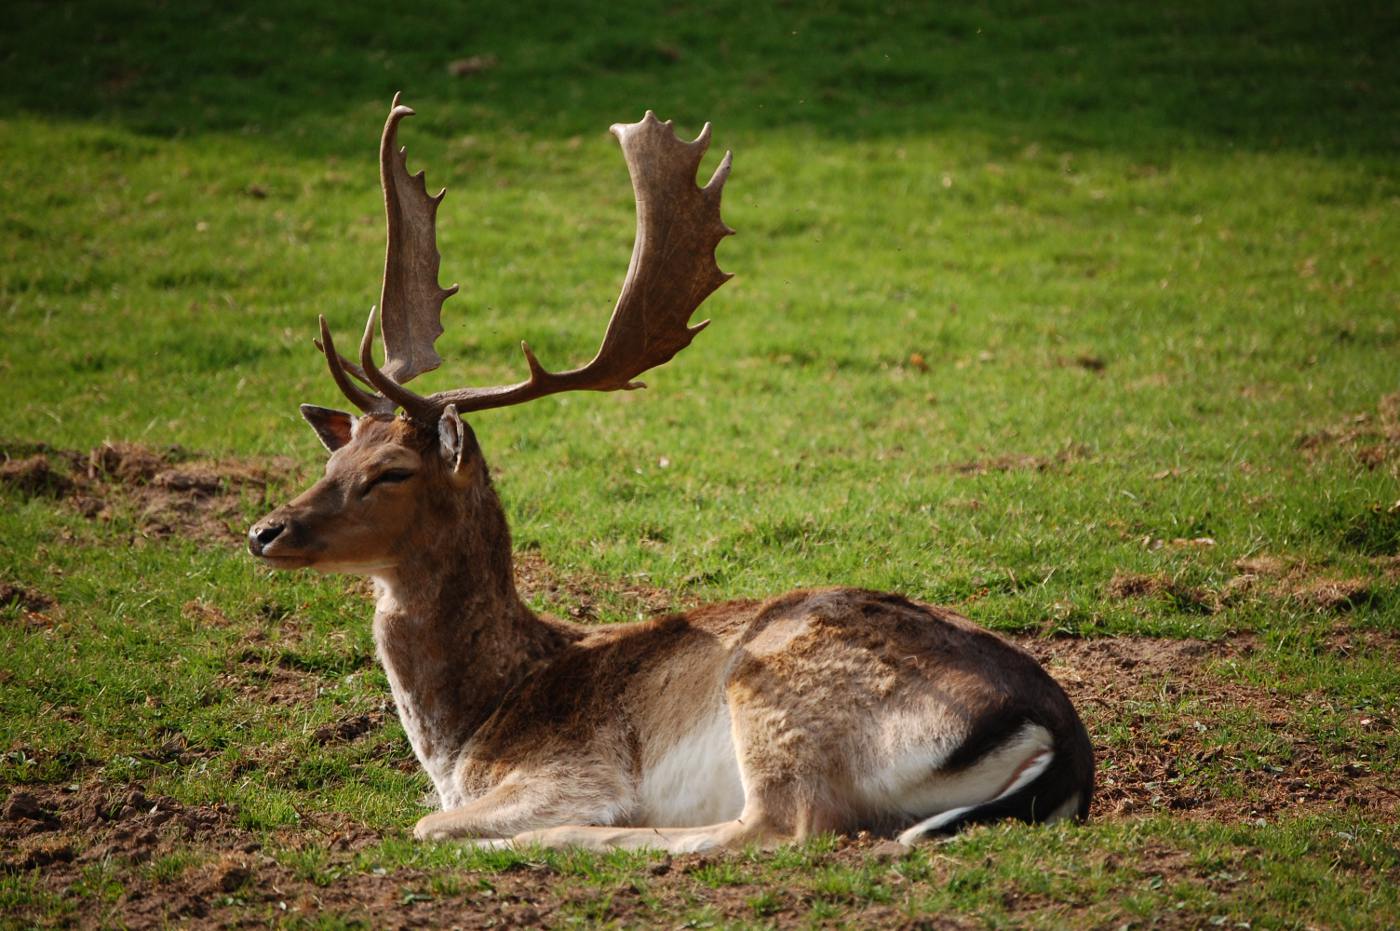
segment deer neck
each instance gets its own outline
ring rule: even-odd
[[[488,486],[447,532],[413,542],[408,559],[375,575],[377,602],[374,629],[377,650],[388,677],[400,719],[422,765],[433,780],[444,808],[464,803],[451,777],[462,747],[500,705],[507,692],[580,635],[571,625],[538,617],[519,597],[514,581],[509,532],[498,499]]]

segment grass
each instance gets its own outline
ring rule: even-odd
[[[247,458],[290,457],[301,470],[271,492],[290,495],[322,458],[295,405],[340,403],[309,343],[318,312],[347,340],[375,298],[383,245],[373,145],[395,89],[421,113],[402,130],[412,165],[451,191],[440,216],[444,280],[464,287],[446,306],[442,367],[415,387],[501,382],[522,374],[521,337],[555,368],[586,359],[599,338],[631,247],[631,192],[606,126],[652,108],[690,134],[714,120],[716,151],[735,150],[720,265],[739,275],[703,308],[715,325],[635,394],[563,396],[473,419],[507,501],[518,548],[586,588],[602,621],[635,617],[632,588],[659,589],[676,604],[837,583],[901,590],[1010,633],[1082,637],[1253,638],[1259,649],[1210,664],[1212,675],[1286,699],[1288,720],[1170,694],[1124,702],[1095,729],[1106,773],[1144,731],[1168,741],[1208,713],[1223,755],[1186,772],[1200,791],[1248,800],[1296,756],[1295,734],[1335,765],[1381,772],[1397,756],[1400,511],[1400,377],[1400,78],[1393,60],[1400,19],[1389,4],[1023,4],[621,4],[559,16],[532,2],[474,10],[431,3],[385,12],[284,1],[276,4],[19,3],[0,42],[0,440],[82,450],[111,439]],[[1084,828],[985,830],[889,866],[823,842],[652,879],[653,858],[462,852],[406,842],[425,785],[394,718],[351,743],[318,743],[318,726],[386,708],[363,596],[342,580],[265,574],[231,544],[146,538],[137,511],[91,522],[53,499],[0,490],[0,580],[52,598],[51,623],[34,626],[16,601],[0,607],[0,773],[7,785],[140,784],[195,806],[222,803],[296,880],[332,890],[385,874],[431,900],[485,907],[481,883],[536,875],[561,897],[607,888],[607,902],[564,901],[552,921],[795,924],[949,916],[974,923],[1386,926],[1398,911],[1395,823],[1344,801],[1256,819],[1204,820],[1163,812],[1102,819]],[[0,873],[0,903],[17,924],[118,914],[124,888],[199,874],[207,855],[191,846],[144,864],[98,860],[62,899],[31,871]],[[1269,555],[1295,566],[1294,576],[1230,597],[1238,561]],[[327,847],[330,818],[366,826],[381,839],[350,856]],[[1323,605],[1301,590],[1318,578],[1355,582],[1357,597]],[[1117,572],[1167,580],[1146,597],[1111,597]],[[236,892],[216,915],[279,918]],[[578,607],[577,586],[535,597],[547,611]],[[449,61],[492,55],[482,73],[453,77]],[[1373,638],[1366,649],[1337,651],[1336,637]]]

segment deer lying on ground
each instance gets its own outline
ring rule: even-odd
[[[331,452],[324,479],[250,528],[249,549],[268,565],[370,575],[378,593],[373,636],[404,728],[442,806],[416,824],[417,838],[469,838],[482,845],[529,843],[690,851],[864,829],[895,833],[907,843],[1008,816],[1030,822],[1087,817],[1094,780],[1090,739],[1065,693],[1031,656],[948,609],[917,604],[900,596],[853,589],[795,591],[764,602],[732,601],[632,624],[584,626],[535,614],[516,591],[508,524],[477,440],[462,415],[571,390],[607,391],[640,387],[635,377],[675,356],[706,324],[687,323],[699,304],[728,278],[716,265],[715,248],[731,231],[720,219],[720,195],[732,162],[727,153],[704,188],[694,183],[711,127],[687,144],[649,111],[639,124],[614,125],[636,192],[638,228],[629,270],[600,349],[590,364],[558,374],[545,369],[524,343],[528,377],[519,384],[417,395],[403,384],[441,363],[434,349],[443,301],[457,290],[439,287],[435,216],[444,192],[430,197],[422,172],[410,178],[396,128],[412,112],[395,97],[379,147],[389,237],[379,315],[386,362],[380,369],[372,356],[377,314],[371,310],[356,364],[338,354],[323,316],[318,345],[339,388],[362,415],[305,405],[301,411]]]

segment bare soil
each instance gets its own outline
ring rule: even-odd
[[[85,518],[99,522],[130,521],[135,539],[154,540],[177,537],[219,545],[244,537],[246,509],[271,506],[268,487],[295,473],[290,460],[274,459],[254,463],[198,457],[177,447],[158,450],[127,443],[106,443],[86,453],[53,449],[41,444],[9,444],[0,448],[0,482],[25,496],[55,498]]]
[[[646,585],[589,575],[560,573],[534,552],[517,552],[514,559],[517,585],[526,597],[542,598],[551,602],[567,601],[574,603],[568,612],[574,619],[585,621],[596,618],[599,595],[605,593],[620,602],[627,613],[650,616],[663,613],[678,606],[670,592]]]
[[[1081,444],[1073,444],[1052,455],[1040,456],[1016,454],[954,463],[946,467],[946,471],[964,475],[985,475],[991,473],[1018,471],[1047,472],[1089,458],[1090,450]]]
[[[1299,437],[1295,445],[1308,456],[1315,457],[1335,449],[1349,455],[1369,470],[1385,469],[1393,475],[1400,474],[1400,391],[1380,398],[1375,413],[1361,412],[1347,418],[1341,422],[1308,432]]]
[[[6,581],[0,581],[0,608],[17,607],[24,616],[38,615],[55,607],[56,603],[52,597],[41,591]]]
[[[1223,642],[1126,637],[1085,640],[1022,640],[1020,644],[1037,657],[1069,694],[1095,741],[1099,770],[1093,817],[1125,817],[1168,810],[1192,817],[1226,822],[1297,813],[1316,807],[1354,806],[1393,816],[1400,814],[1400,790],[1372,767],[1313,746],[1297,723],[1302,706],[1322,699],[1289,697],[1224,676],[1214,666],[1221,660],[1250,657],[1258,648],[1252,636],[1242,635]],[[1267,754],[1262,748],[1233,745],[1216,737],[1242,712],[1277,734],[1285,747],[1268,758],[1264,775],[1246,758]],[[1392,657],[1400,643],[1394,636],[1375,632],[1336,632],[1338,651],[1375,650]]]
[[[1376,596],[1375,583],[1368,579],[1342,576],[1329,567],[1312,565],[1306,561],[1265,554],[1238,560],[1233,564],[1238,573],[1216,589],[1190,585],[1162,573],[1148,574],[1117,571],[1104,589],[1110,599],[1121,600],[1159,596],[1171,599],[1181,610],[1200,613],[1214,613],[1245,599],[1266,598],[1291,602],[1325,612],[1344,612]],[[1387,582],[1400,579],[1400,559],[1382,556],[1370,560]]]

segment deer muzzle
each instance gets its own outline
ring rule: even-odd
[[[261,557],[265,548],[280,536],[286,528],[286,523],[282,520],[270,517],[256,524],[248,531],[248,548],[252,555]]]

